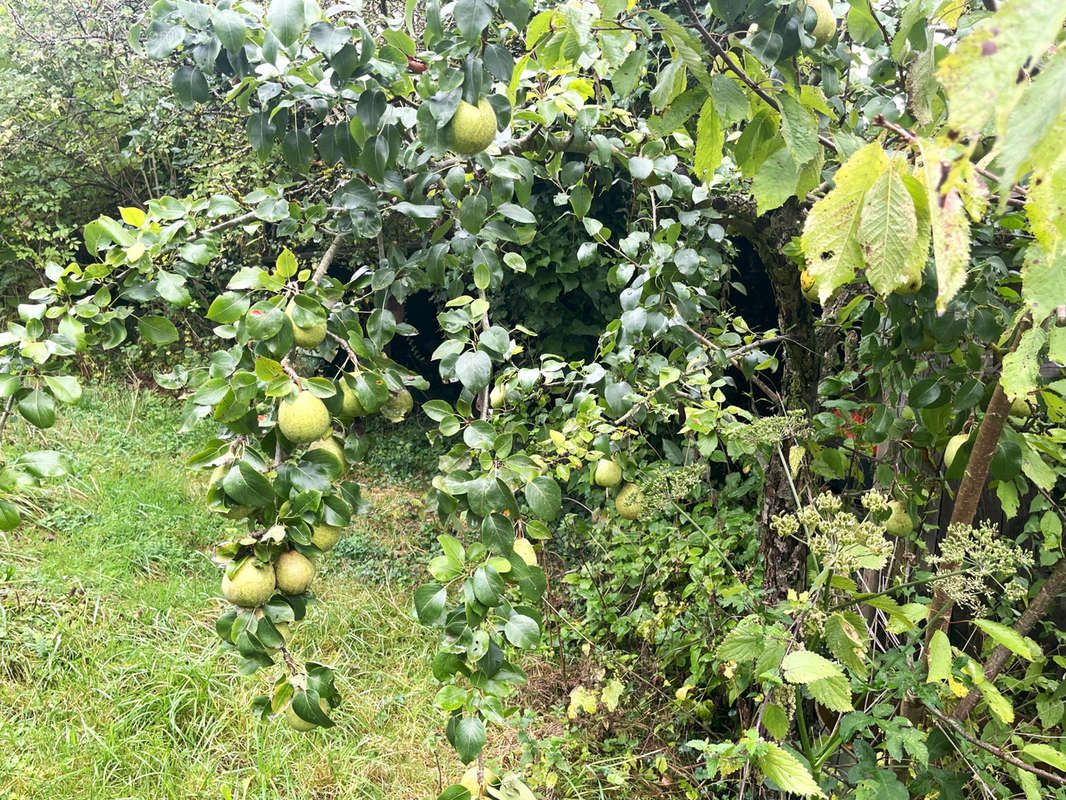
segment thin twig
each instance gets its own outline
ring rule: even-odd
[[[704,25],[690,0],[680,0],[680,5],[690,19],[702,39],[717,57],[722,59],[727,69],[732,72],[775,111],[780,111],[780,105],[774,97],[756,83],[731,57],[728,52],[715,39],[713,35]],[[836,143],[820,133],[818,139],[826,147],[832,150],[837,151]]]
[[[981,741],[967,732],[957,721],[927,704],[926,709],[930,714],[953,730],[959,737],[976,746],[987,751],[1001,760],[1018,768],[1029,772],[1049,782],[1059,786],[1066,786],[1066,778],[1054,774],[1029,764],[1007,753],[999,748]]]
[[[359,365],[358,357],[347,341],[338,335],[332,332],[327,330],[327,335],[336,341],[344,349],[355,368],[358,369]]]

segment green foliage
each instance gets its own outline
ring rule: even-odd
[[[683,3],[679,15],[610,3],[534,8],[527,3],[462,0],[449,10],[431,2],[416,27],[412,10],[373,34],[353,10],[297,0],[209,5],[161,0],[131,34],[152,59],[173,59],[172,88],[181,104],[232,107],[267,176],[254,190],[165,195],[86,225],[87,265],[51,266],[1,339],[10,394],[24,419],[47,428],[55,421],[55,401],[78,399],[67,358],[134,339],[165,347],[182,335],[172,318],[203,312],[220,341],[203,365],[174,367],[160,382],[188,395],[187,427],[209,416],[219,429],[188,464],[218,470],[206,493],[210,508],[245,520],[214,553],[230,570],[251,557],[270,565],[293,552],[314,558],[313,525],[346,526],[367,510],[362,489],[330,454],[283,436],[276,408],[298,392],[342,427],[348,460],[362,458],[370,438],[347,429],[346,389],[365,413],[402,418],[410,390],[429,383],[392,360],[389,342],[417,333],[394,309],[417,290],[439,297],[437,371],[454,394],[424,404],[438,461],[426,505],[440,516],[439,548],[412,599],[417,620],[441,634],[432,666],[447,739],[463,763],[480,762],[497,726],[517,722],[527,654],[545,651],[551,554],[564,555],[564,573],[588,631],[623,652],[605,660],[682,683],[656,733],[684,756],[687,790],[726,796],[753,782],[804,796],[884,794],[944,790],[972,772],[1007,795],[995,749],[979,753],[901,712],[915,704],[946,711],[972,689],[982,692],[982,737],[1025,742],[1043,730],[1025,708],[1056,693],[1042,651],[1006,631],[1028,578],[997,596],[991,585],[1027,563],[1023,545],[1049,564],[1058,560],[1062,526],[1052,495],[1066,459],[1056,425],[1066,418],[1062,381],[1044,382],[1043,357],[1065,363],[1066,340],[1052,324],[1062,293],[1061,116],[1046,78],[1060,74],[1062,1],[1032,13],[1018,0],[995,13],[919,1],[886,10],[853,2],[842,20],[827,20],[825,4],[711,2],[712,16]],[[1014,543],[998,543],[995,528],[956,526],[932,559],[921,531],[890,539],[884,528],[891,491],[915,520],[950,491],[964,460],[943,471],[940,448],[981,421],[997,382],[988,353],[1019,338],[1003,368],[1004,390],[1038,403],[1040,414],[1015,420],[978,454],[1011,517],[1031,486],[1040,516]],[[275,689],[253,703],[263,718],[296,714],[298,726],[327,726],[339,700],[334,673],[311,653],[298,665],[276,625],[304,617],[310,597],[276,593],[262,612],[227,610],[215,626],[245,673],[276,666]],[[937,596],[963,585],[999,602],[978,628],[1033,665],[1023,678],[985,673],[980,649],[921,635]],[[731,305],[728,231],[745,235],[765,262],[780,319],[753,327]],[[486,95],[496,120],[496,141],[466,159],[454,156],[456,109]],[[590,481],[599,459],[612,457],[642,501],[623,516]],[[618,678],[570,693],[573,714],[618,710]],[[227,260],[227,237],[241,233],[270,242],[267,255]],[[802,297],[798,266],[805,266],[823,306],[820,328]],[[585,318],[555,320],[545,304],[566,292]],[[742,405],[741,377],[770,401]],[[327,337],[297,338],[296,331],[326,324]],[[569,341],[600,326],[595,344]],[[736,709],[707,724],[716,704]],[[1013,185],[1031,167],[1031,191]],[[543,231],[571,239],[563,252]],[[853,498],[855,484],[882,487]]]

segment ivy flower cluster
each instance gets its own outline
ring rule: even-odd
[[[931,564],[949,574],[938,581],[937,585],[954,602],[978,613],[984,608],[985,600],[993,594],[1003,592],[1009,602],[1015,602],[1025,594],[1026,590],[1022,583],[1012,580],[1004,586],[999,581],[1015,576],[1019,568],[1027,569],[1033,565],[1032,556],[1000,536],[996,525],[986,522],[977,528],[959,522],[951,525],[941,546],[940,554],[929,559]]]

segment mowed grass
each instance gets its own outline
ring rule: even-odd
[[[87,393],[81,405],[65,410],[55,429],[39,433],[15,419],[4,434],[4,455],[45,447],[66,453],[72,472],[38,500],[42,513],[19,531],[0,535],[0,800],[269,799],[420,798],[435,796],[440,778],[455,779],[456,762],[441,734],[443,720],[433,709],[429,661],[432,638],[410,618],[408,591],[391,582],[366,580],[374,568],[350,560],[357,553],[403,553],[402,543],[380,540],[419,526],[416,495],[408,488],[380,486],[371,494],[378,506],[392,508],[386,532],[369,530],[375,512],[353,523],[346,546],[324,557],[313,589],[322,600],[294,630],[293,647],[298,656],[335,665],[344,702],[334,713],[337,728],[305,734],[256,719],[248,711],[253,696],[269,691],[272,672],[240,678],[234,657],[220,650],[212,625],[224,603],[218,596],[219,569],[207,558],[207,547],[223,535],[223,520],[206,512],[200,501],[205,477],[184,470],[183,459],[213,433],[208,424],[190,434],[179,434],[181,414],[178,403],[147,392],[103,387]]]

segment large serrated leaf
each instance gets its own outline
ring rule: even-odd
[[[814,780],[809,771],[795,756],[774,743],[765,743],[766,750],[757,760],[758,765],[764,775],[776,784],[782,791],[807,797],[825,797],[824,793]]]
[[[863,250],[868,281],[879,294],[886,295],[908,280],[908,259],[917,238],[917,218],[913,201],[901,177],[893,169],[882,173],[866,193],[857,236]]]
[[[836,187],[812,207],[805,222],[801,242],[808,268],[817,286],[820,300],[824,303],[838,287],[852,280],[857,270],[863,266],[862,250],[856,236],[866,191],[889,166],[888,158],[879,144],[875,142],[867,145],[855,152],[834,176]]]
[[[844,676],[842,668],[837,664],[812,651],[802,650],[797,650],[788,654],[784,659],[781,666],[785,679],[792,683],[807,683],[820,679]]]

